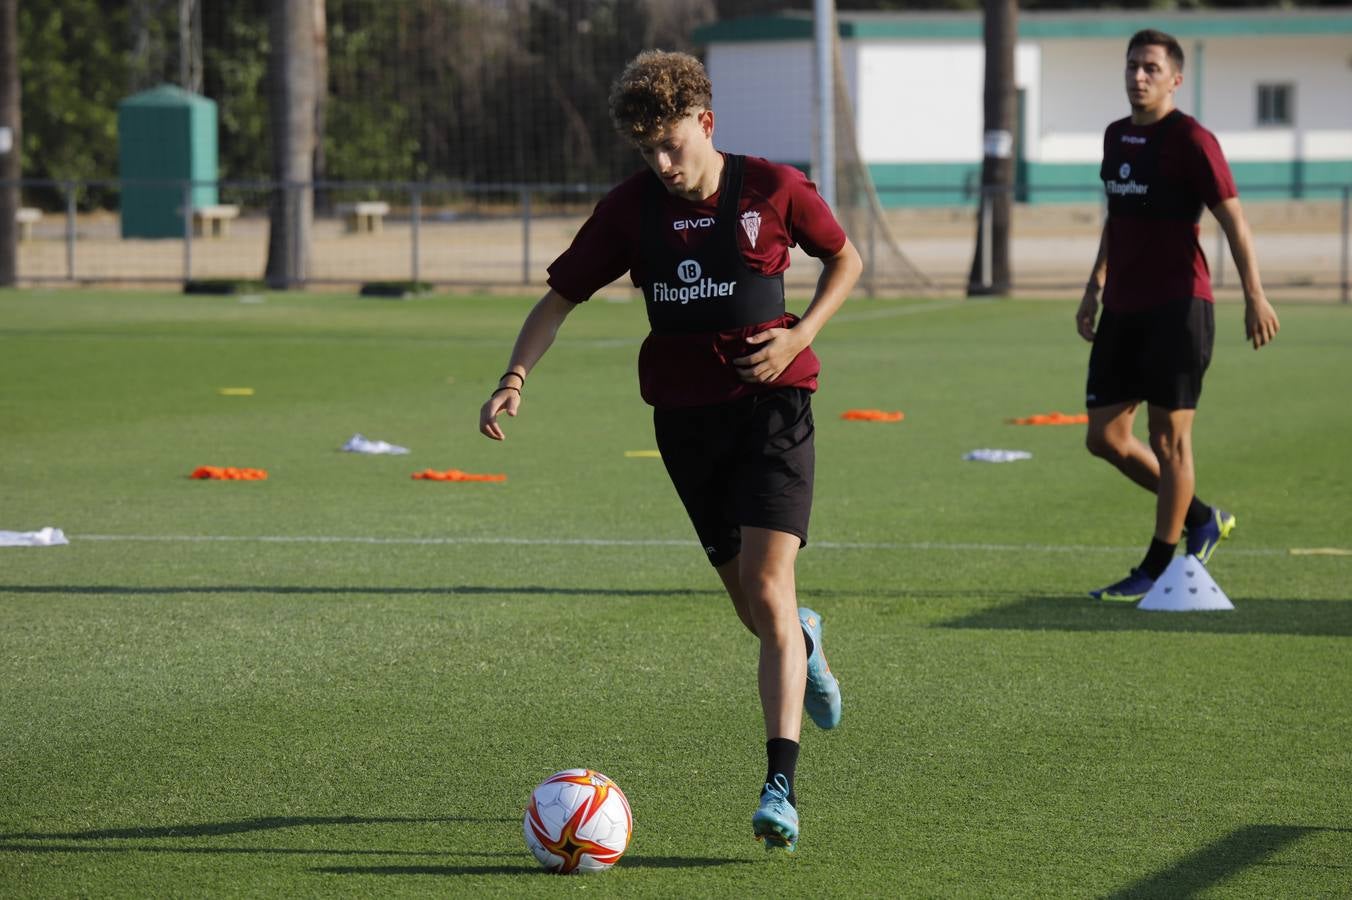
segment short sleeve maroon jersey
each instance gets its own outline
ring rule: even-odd
[[[1133,125],[1129,117],[1112,123],[1105,130],[1103,162],[1100,173],[1108,196],[1109,210],[1106,235],[1107,267],[1104,306],[1120,311],[1136,311],[1191,297],[1213,300],[1207,261],[1199,242],[1199,219],[1203,207],[1210,208],[1237,195],[1233,177],[1215,136],[1193,118],[1177,111],[1150,125]]]
[[[750,270],[773,277],[789,268],[789,249],[797,244],[810,255],[819,258],[835,255],[845,244],[845,234],[811,182],[797,169],[756,157],[746,157],[739,211],[738,245]],[[548,267],[548,284],[559,294],[574,302],[584,302],[601,288],[629,272],[633,283],[640,286],[645,276],[640,237],[641,205],[644,190],[652,175],[646,168],[622,182],[601,200],[568,249]],[[696,248],[712,234],[719,192],[697,203],[667,193],[662,221],[673,248]]]

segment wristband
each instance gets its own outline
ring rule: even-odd
[[[514,376],[520,379],[522,387],[524,386],[525,376],[511,370],[509,370],[499,377],[499,382],[510,376]]]

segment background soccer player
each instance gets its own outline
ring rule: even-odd
[[[1186,550],[1205,563],[1234,526],[1235,517],[1196,498],[1191,429],[1214,339],[1213,298],[1207,264],[1198,240],[1202,206],[1209,207],[1225,233],[1243,285],[1246,335],[1256,350],[1273,339],[1279,328],[1278,318],[1263,292],[1251,237],[1230,171],[1215,136],[1174,106],[1174,94],[1183,82],[1184,55],[1176,39],[1160,31],[1147,30],[1136,33],[1127,44],[1125,84],[1132,115],[1106,127],[1101,175],[1108,195],[1108,214],[1096,260],[1076,317],[1078,332],[1092,343],[1087,382],[1088,450],[1113,464],[1132,481],[1157,494],[1155,533],[1143,561],[1125,579],[1090,594],[1100,599],[1132,601],[1143,598],[1170,562],[1186,527]],[[1131,429],[1140,402],[1147,403],[1149,446],[1135,438]],[[1095,329],[1100,291],[1104,308]]]
[[[498,414],[518,415],[525,378],[547,350],[565,318],[594,292],[626,273],[643,290],[651,330],[639,354],[641,396],[654,407],[654,428],[662,458],[711,564],[716,568],[743,624],[759,639],[758,683],[766,734],[767,772],[752,830],[770,846],[794,848],[800,831],[794,783],[803,707],[821,728],[834,728],[841,716],[840,692],[822,653],[820,616],[796,605],[795,556],[806,542],[814,476],[814,426],[809,402],[821,367],[810,342],[847,297],[862,269],[860,258],[812,184],[797,170],[761,159],[721,153],[715,148],[711,82],[699,61],[687,54],[647,51],[632,60],[612,88],[609,111],[617,128],[638,150],[647,166],[603,197],[566,252],[549,267],[549,290],[528,315],[498,387],[480,411],[480,432],[503,440]],[[801,319],[785,313],[783,274],[795,243],[824,263],[815,293]]]

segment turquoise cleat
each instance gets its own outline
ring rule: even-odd
[[[812,647],[807,663],[807,681],[804,702],[805,709],[816,725],[823,729],[834,729],[841,721],[842,705],[838,681],[829,669],[822,647],[822,621],[820,615],[807,607],[799,607],[799,617],[802,628],[811,641]]]
[[[1207,523],[1196,528],[1187,529],[1186,538],[1186,552],[1195,557],[1205,566],[1209,563],[1211,557],[1221,540],[1227,539],[1235,527],[1236,517],[1216,507],[1212,507],[1212,516]]]
[[[752,819],[753,832],[757,840],[765,842],[767,851],[778,848],[791,852],[795,849],[799,831],[799,818],[796,808],[788,801],[789,786],[786,778],[781,774],[775,774],[771,782],[764,785],[759,805]]]

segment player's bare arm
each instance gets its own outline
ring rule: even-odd
[[[800,321],[791,329],[773,328],[749,337],[748,343],[761,346],[756,352],[733,361],[742,380],[749,382],[770,383],[780,376],[797,355],[810,344],[820,330],[845,301],[862,272],[862,261],[854,245],[848,239],[836,254],[823,260],[823,270],[819,278],[814,296]]]
[[[1262,287],[1251,233],[1238,198],[1232,197],[1216,205],[1212,211],[1225,234],[1243,286],[1245,305],[1245,338],[1252,342],[1254,349],[1258,349],[1274,339],[1280,327],[1277,316]]]
[[[551,289],[537,303],[528,315],[517,338],[508,367],[494,392],[480,409],[479,431],[489,438],[500,441],[506,438],[496,417],[505,411],[508,416],[516,416],[523,398],[521,391],[527,375],[552,344],[562,323],[576,305]]]
[[[1105,223],[1094,265],[1085,287],[1084,293],[1076,315],[1076,324],[1078,332],[1086,341],[1093,342],[1095,334],[1095,324],[1100,296],[1106,280],[1107,268],[1106,231],[1108,227]]]

